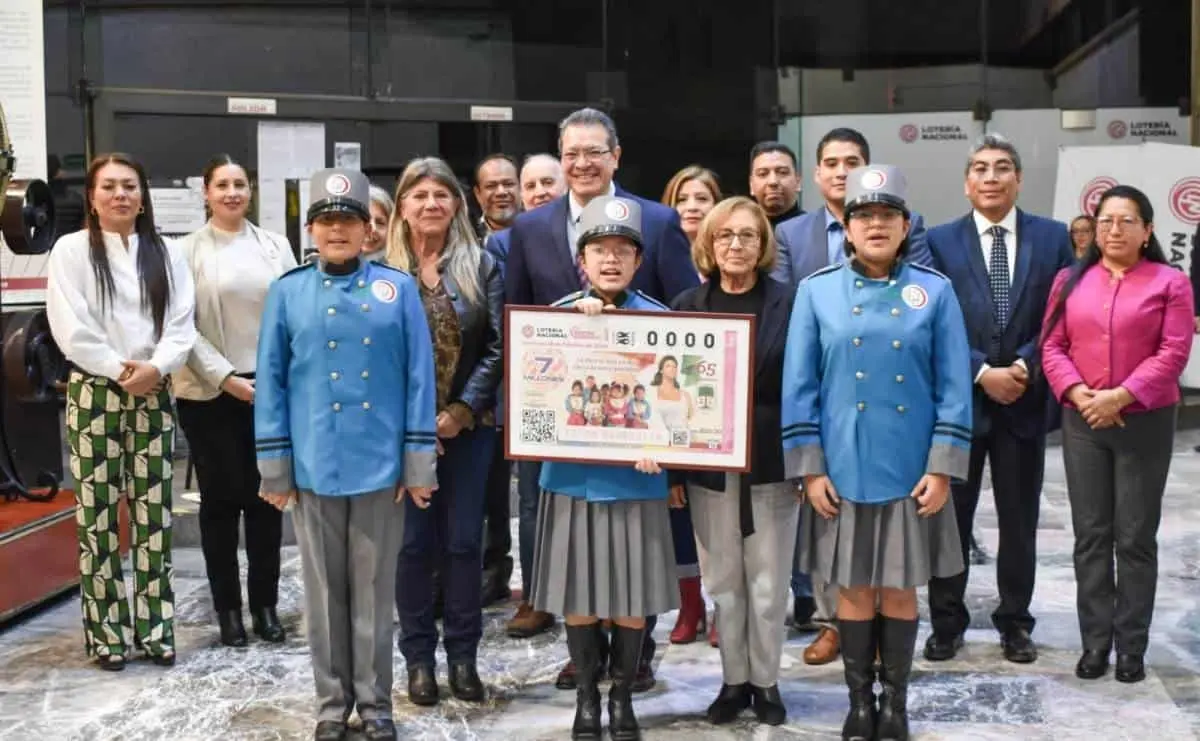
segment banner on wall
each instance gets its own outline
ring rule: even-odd
[[[1193,239],[1200,227],[1200,148],[1174,144],[1144,143],[1136,146],[1122,147],[1101,146],[1065,147],[1059,152],[1054,214],[1056,219],[1067,222],[1081,213],[1093,214],[1103,192],[1116,184],[1132,185],[1145,192],[1154,209],[1155,233],[1171,264],[1186,274],[1190,272]],[[1187,388],[1200,388],[1200,350],[1194,349],[1181,383]]]

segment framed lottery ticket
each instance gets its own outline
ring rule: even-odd
[[[673,312],[613,311],[590,317],[574,309],[509,306],[505,315],[505,451],[509,458],[594,463],[629,464],[646,457],[670,467],[745,472],[749,470],[755,334],[753,316]]]

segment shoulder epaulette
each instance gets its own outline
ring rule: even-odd
[[[551,304],[551,307],[561,307],[568,306],[587,295],[586,291],[581,290],[569,294],[559,299]]]
[[[315,262],[305,262],[283,273],[279,278],[282,278],[311,269],[315,269],[317,263]]]
[[[802,282],[815,278],[819,276],[833,273],[846,267],[847,263],[839,261],[839,262],[824,267],[815,271],[807,277]]]
[[[909,267],[919,271],[931,274],[949,282],[949,278],[944,274],[932,267],[915,263],[906,263]]]
[[[634,294],[649,303],[664,310],[670,310],[670,307],[657,299],[648,295],[640,290],[635,290]]]

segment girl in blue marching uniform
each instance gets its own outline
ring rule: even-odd
[[[966,479],[969,458],[972,398],[968,343],[961,309],[949,280],[934,270],[905,262],[909,219],[903,175],[896,168],[875,165],[849,173],[845,211],[846,251],[851,260],[815,273],[801,284],[795,299],[789,330],[783,377],[782,431],[786,476],[802,480],[810,508],[804,508],[798,557],[800,569],[840,588],[838,611],[845,676],[852,704],[843,728],[843,740],[908,740],[906,699],[917,630],[916,586],[962,572],[963,561],[949,487],[951,478]],[[874,690],[876,649],[880,657],[878,705]]]
[[[532,582],[532,601],[535,609],[565,616],[568,649],[576,668],[577,706],[572,739],[599,739],[601,734],[600,696],[597,684],[602,648],[600,619],[611,619],[614,626],[610,661],[612,681],[608,705],[610,735],[616,741],[629,741],[642,738],[631,704],[632,685],[636,677],[647,617],[678,608],[678,593],[668,507],[668,475],[648,458],[632,467],[549,462],[543,466]],[[603,196],[590,202],[580,216],[578,258],[591,288],[562,298],[555,306],[572,306],[591,316],[612,309],[667,311],[665,305],[627,288],[642,260],[641,209],[633,200]]]

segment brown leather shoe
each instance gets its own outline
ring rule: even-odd
[[[834,661],[840,655],[840,640],[838,632],[832,628],[824,627],[813,642],[805,649],[803,656],[805,663],[809,665],[823,665]]]
[[[506,631],[510,637],[519,638],[529,638],[546,631],[553,627],[555,623],[555,616],[546,612],[536,611],[528,602],[522,602],[518,607],[516,614],[507,624]]]

